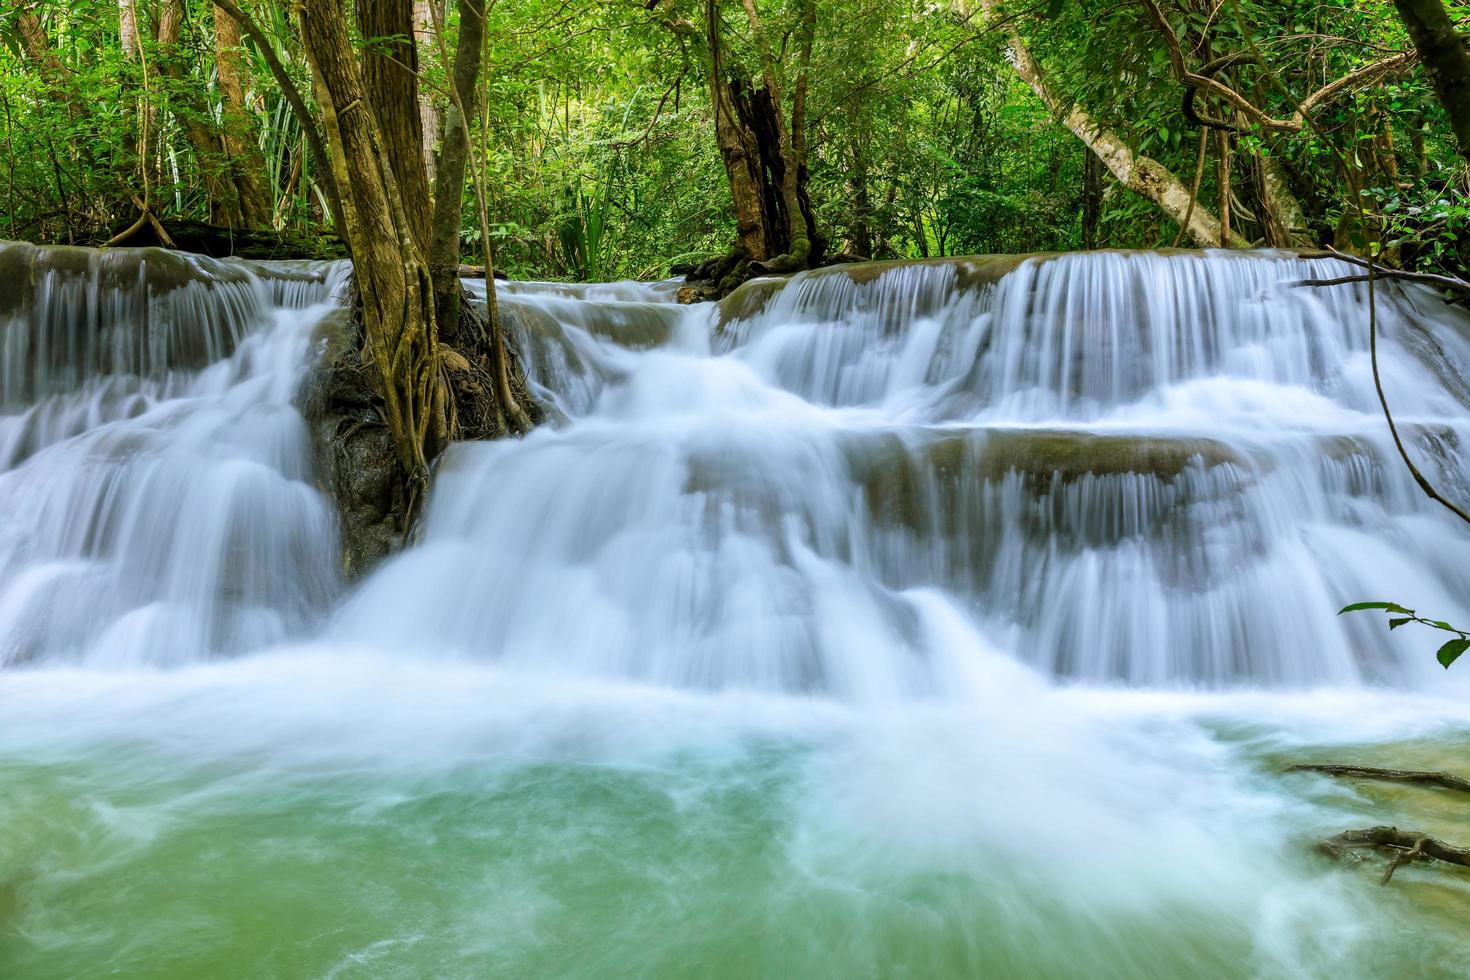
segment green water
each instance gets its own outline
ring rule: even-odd
[[[1455,868],[1408,868],[1379,889],[1377,860],[1342,869],[1316,856],[1310,842],[1342,828],[1394,820],[1470,840],[1470,801],[1407,787],[1365,787],[1279,773],[1284,761],[1349,754],[1356,761],[1445,766],[1470,747],[1470,727],[1438,726],[1432,735],[1312,747],[1313,726],[1243,719],[1239,710],[1111,707],[1081,722],[1038,725],[1028,710],[1010,718],[917,709],[868,716],[800,702],[754,706],[717,700],[640,704],[638,693],[586,705],[574,697],[511,709],[442,688],[406,691],[396,679],[353,715],[330,702],[305,712],[282,693],[229,675],[161,699],[119,704],[137,680],[120,679],[49,714],[39,680],[0,703],[15,710],[0,727],[0,976],[8,978],[151,977],[1061,977],[1464,976],[1470,963],[1470,880]],[[1078,701],[1040,696],[1059,716],[1079,714]]]

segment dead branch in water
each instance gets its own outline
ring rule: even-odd
[[[1408,861],[1435,860],[1470,868],[1470,849],[1461,848],[1420,832],[1389,826],[1377,826],[1372,828],[1346,831],[1320,842],[1319,851],[1339,861],[1354,849],[1371,848],[1390,855],[1391,859],[1379,883],[1387,884],[1399,866]]]
[[[1423,771],[1401,770],[1338,764],[1301,764],[1288,767],[1287,772],[1311,772],[1332,776],[1407,783],[1428,786],[1434,786],[1470,794],[1470,779],[1439,771]]]

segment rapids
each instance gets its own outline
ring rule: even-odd
[[[1469,623],[1470,535],[1423,497],[1396,457],[1373,394],[1363,287],[1301,288],[1339,267],[1276,253],[1105,253],[841,268],[751,285],[721,305],[678,306],[672,284],[498,284],[513,343],[556,422],[520,439],[450,448],[414,544],[348,591],[339,576],[334,515],[314,482],[299,393],[346,275],[341,265],[247,264],[124,250],[103,253],[0,246],[0,976],[15,977],[824,976],[1464,976],[1470,880],[1450,868],[1405,868],[1379,890],[1376,865],[1330,866],[1310,846],[1342,828],[1392,822],[1470,841],[1470,810],[1427,790],[1347,785],[1281,772],[1290,762],[1321,760],[1460,770],[1470,735],[1467,682],[1434,664],[1432,638],[1333,613],[1354,599],[1393,599]],[[1424,290],[1390,285],[1379,291],[1381,376],[1413,454],[1442,487],[1462,484],[1470,426],[1470,322]]]

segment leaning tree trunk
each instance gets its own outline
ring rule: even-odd
[[[193,152],[206,193],[210,222],[218,226],[246,228],[241,211],[238,188],[220,165],[221,141],[211,122],[213,115],[189,73],[179,49],[179,39],[187,15],[184,0],[164,0],[159,16],[156,51],[159,72],[170,80],[169,101],[174,116]]]
[[[485,0],[461,0],[459,29],[450,80],[454,92],[447,105],[436,176],[431,225],[430,269],[435,289],[434,302],[440,335],[447,339],[457,336],[460,313],[461,290],[458,275],[465,180],[469,151],[469,114],[476,103],[476,79],[479,73],[484,30]],[[486,269],[487,294],[493,301],[494,287],[493,269]],[[442,17],[435,26],[438,31],[443,25]]]
[[[1095,120],[1079,104],[1067,108],[1049,87],[1042,72],[1012,22],[998,15],[995,0],[952,0],[953,7],[968,23],[972,22],[975,2],[988,21],[1000,28],[1007,47],[1007,59],[1019,76],[1059,121],[1093,152],[1123,186],[1155,203],[1167,216],[1182,226],[1193,240],[1202,247],[1213,247],[1221,243],[1221,221],[1195,200],[1190,188],[1161,163],[1137,152],[1115,133]],[[1232,235],[1228,243],[1243,246],[1245,242]]]

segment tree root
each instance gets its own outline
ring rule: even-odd
[[[1324,775],[1435,786],[1460,792],[1470,793],[1470,779],[1439,771],[1413,771],[1333,764],[1300,764],[1288,767],[1287,772],[1312,772]]]
[[[1389,855],[1391,859],[1379,883],[1387,884],[1400,865],[1406,862],[1435,860],[1470,868],[1470,848],[1461,848],[1418,831],[1404,830],[1391,826],[1377,826],[1372,828],[1345,831],[1323,841],[1317,846],[1321,852],[1336,860],[1342,860],[1354,849],[1370,848]]]

